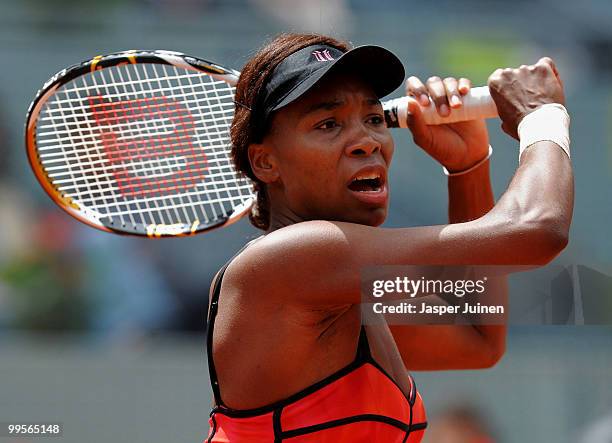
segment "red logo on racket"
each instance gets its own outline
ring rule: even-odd
[[[108,101],[102,96],[90,96],[89,101],[90,109],[97,124],[101,129],[101,139],[106,158],[112,165],[110,172],[115,179],[121,194],[126,197],[145,197],[153,195],[175,194],[190,190],[203,181],[207,167],[207,160],[202,148],[193,146],[193,137],[195,130],[194,119],[188,109],[180,102],[163,96],[121,101]]]

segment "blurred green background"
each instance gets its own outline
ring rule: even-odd
[[[0,421],[62,421],[65,442],[135,442],[202,441],[206,435],[211,396],[205,359],[204,332],[208,287],[215,272],[243,243],[259,234],[245,221],[200,237],[155,241],[117,237],[88,228],[63,213],[43,194],[28,167],[22,138],[25,112],[37,89],[57,70],[99,54],[129,49],[170,49],[196,55],[238,69],[267,40],[282,31],[312,31],[326,33],[358,44],[379,44],[392,50],[403,60],[408,73],[425,79],[431,75],[467,76],[481,85],[495,68],[532,63],[545,54],[555,59],[565,83],[568,108],[572,116],[572,157],[576,178],[576,204],[570,244],[550,269],[570,268],[592,310],[612,311],[612,241],[608,230],[612,217],[612,3],[602,0],[580,2],[541,0],[400,1],[334,0],[323,1],[265,0],[0,0],[0,343]],[[415,373],[433,427],[459,405],[475,410],[497,442],[611,442],[612,427],[601,419],[612,414],[612,325],[604,317],[604,326],[512,326],[506,356],[495,368],[485,371]],[[398,130],[391,178],[392,200],[388,227],[441,224],[446,222],[446,181],[438,165],[412,144],[410,133]],[[501,196],[517,165],[517,143],[501,132],[498,121],[489,121],[495,196]],[[556,272],[543,270],[540,278],[514,282],[513,295],[538,294],[549,297]],[[568,323],[579,323],[570,308]],[[597,440],[597,432],[608,433],[608,440]]]

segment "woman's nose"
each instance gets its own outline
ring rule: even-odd
[[[369,156],[374,154],[381,150],[381,145],[367,129],[362,125],[350,140],[346,147],[346,154],[350,156]]]

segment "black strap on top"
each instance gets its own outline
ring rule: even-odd
[[[212,296],[208,311],[206,339],[207,341],[207,358],[209,373],[214,399],[216,405],[222,405],[218,379],[213,359],[213,351],[212,347],[213,343],[213,338],[214,324],[218,309],[218,304],[220,292],[221,284],[224,274],[231,262],[253,242],[254,240],[245,245],[232,257],[228,260],[220,270],[214,283]]]
[[[356,354],[355,361],[363,362],[368,361],[373,361],[373,357],[372,357],[367,336],[366,330],[364,325],[361,325],[359,340]]]

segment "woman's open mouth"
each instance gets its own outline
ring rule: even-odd
[[[354,178],[349,185],[349,189],[353,191],[360,192],[379,192],[383,185],[383,181],[379,173],[366,173],[365,174],[361,174]]]
[[[386,184],[386,177],[384,168],[378,167],[371,167],[363,169],[354,176],[348,184],[348,188],[356,198],[365,203],[379,205],[385,205],[388,197],[388,190]]]

